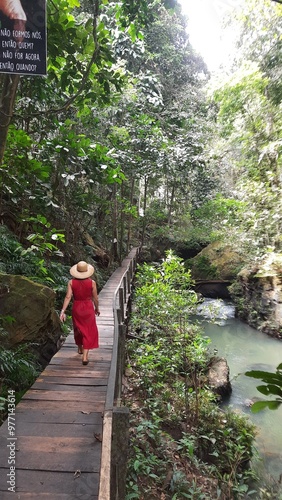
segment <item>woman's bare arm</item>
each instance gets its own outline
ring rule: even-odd
[[[96,282],[94,281],[92,281],[92,299],[95,307],[95,311],[96,315],[100,316],[99,305],[98,296]]]
[[[72,293],[71,279],[68,283],[67,290],[63,305],[60,315],[60,319],[61,321],[65,321],[66,318],[65,311],[67,308],[71,300],[73,292]]]

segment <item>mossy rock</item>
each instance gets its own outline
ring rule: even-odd
[[[238,273],[245,263],[239,253],[230,245],[225,245],[221,242],[213,242],[203,249],[198,255],[186,262],[187,267],[190,267],[193,279],[214,279],[231,280],[235,279]]]
[[[38,352],[38,359],[43,364],[49,361],[58,349],[62,332],[60,321],[55,309],[55,292],[48,287],[34,282],[24,276],[12,275],[0,273],[0,287],[1,307],[0,314],[2,318],[2,323],[4,328],[8,333],[3,340],[7,349],[23,343],[29,343],[33,344]],[[6,319],[11,317],[11,321]]]

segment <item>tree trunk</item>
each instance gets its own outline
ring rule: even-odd
[[[174,202],[175,188],[175,184],[173,184],[173,185],[170,198],[169,204],[168,221],[168,226],[172,225],[171,224],[171,222],[173,207]]]
[[[120,215],[119,236],[119,264],[121,264],[122,260],[124,239],[125,225],[125,218],[126,216],[123,209],[124,197],[124,185],[122,182],[120,190],[121,191],[120,198],[121,200],[120,205],[120,209],[118,212]]]
[[[149,179],[148,176],[145,176],[144,179],[144,194],[143,213],[143,223],[141,241],[141,249],[143,248],[144,242],[146,226],[146,218],[147,200],[147,195]]]
[[[132,221],[133,217],[131,213],[129,215],[128,225],[127,238],[127,250],[126,254],[128,254],[131,240],[131,235]],[[130,198],[130,205],[131,209],[133,206],[134,192],[135,180],[135,179],[132,175],[131,179]]]
[[[118,261],[118,214],[117,197],[117,187],[115,183],[113,186],[113,191],[112,212],[112,261],[116,262],[117,261]]]
[[[3,83],[2,92],[0,100],[0,165],[2,164],[6,145],[7,136],[13,112],[16,94],[17,89],[20,77],[20,75],[15,75],[5,74],[3,79]]]

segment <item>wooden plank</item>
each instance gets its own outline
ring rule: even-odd
[[[83,366],[82,364],[81,357],[80,355],[80,359],[77,361],[68,357],[67,358],[59,357],[53,357],[49,364],[50,366],[58,364],[62,366],[63,368],[68,366],[77,367],[77,369],[79,369]],[[109,353],[102,355],[104,356],[99,356],[98,354],[94,357],[92,353],[89,356],[90,364],[88,365],[87,366],[89,370],[90,366],[94,367],[93,366],[92,362],[108,362],[110,365],[110,355]],[[86,370],[86,366],[82,368],[82,369]]]
[[[19,404],[16,408],[16,429],[21,422],[26,422],[35,423],[39,422],[43,423],[47,422],[51,424],[55,423],[74,424],[80,424],[87,425],[91,424],[96,425],[103,425],[103,413],[99,412],[87,412],[79,410],[75,411],[65,411],[65,409],[59,409],[51,411],[44,411],[37,409],[19,408]],[[7,419],[0,428],[0,434],[6,437],[8,436],[7,425]]]
[[[25,417],[18,420],[15,429],[15,436],[11,438],[7,428],[1,429],[0,435],[1,443],[4,445],[2,450],[4,454],[4,448],[15,441],[16,448],[18,452],[18,440],[20,437],[37,436],[54,437],[56,435],[69,438],[82,436],[83,437],[92,437],[96,434],[101,434],[103,420],[100,415],[99,420],[92,421],[87,423],[77,421],[63,422],[59,423],[56,421],[50,422],[47,418],[45,422],[40,419],[32,419]]]
[[[61,376],[62,380],[65,377],[74,377],[78,379],[83,378],[91,378],[91,379],[107,377],[109,373],[109,366],[104,365],[100,365],[98,370],[98,367],[95,372],[87,370],[80,371],[69,369],[65,369],[62,373],[60,369],[60,365],[55,365],[44,370],[40,376],[41,377],[46,377],[55,376],[53,377]]]
[[[82,360],[82,355],[78,354],[75,349],[66,347],[62,350],[53,357],[51,361],[55,361],[54,362],[58,359],[63,359],[69,362],[71,362],[77,366],[81,366]],[[110,361],[108,350],[108,349],[101,347],[100,348],[94,351],[90,351],[89,354],[89,360],[96,360],[97,361],[107,359]]]
[[[87,378],[82,376],[82,377],[71,377],[63,376],[65,377],[47,376],[49,375],[43,377],[39,377],[33,385],[32,388],[40,388],[44,382],[45,385],[50,384],[57,384],[59,379],[61,385],[80,386],[107,386],[108,379],[106,378],[91,377]]]
[[[66,411],[70,411],[70,412],[79,410],[78,408],[82,411],[87,412],[91,412],[95,413],[104,411],[105,402],[98,401],[92,402],[84,402],[86,401],[80,402],[68,401],[67,405],[65,404],[63,408],[65,412]],[[52,401],[44,400],[42,401],[38,400],[26,399],[22,399],[17,406],[21,409],[27,408],[28,409],[32,409],[44,411],[49,412],[47,411],[58,410],[58,401]]]
[[[27,392],[23,397],[22,401],[27,400],[40,400],[56,402],[55,401],[65,402],[69,401],[71,402],[75,401],[77,404],[81,402],[88,402],[90,399],[94,402],[100,401],[100,402],[104,401],[106,390],[94,391],[94,388],[88,388],[88,391],[83,392],[81,391],[64,391],[42,390],[32,389]]]
[[[102,419],[100,418],[99,424],[89,424],[73,423],[69,424],[63,423],[59,423],[55,422],[51,424],[48,422],[37,422],[35,426],[33,422],[28,422],[21,420],[18,423],[16,427],[16,434],[18,439],[23,436],[30,437],[28,436],[51,437],[65,437],[72,438],[70,437],[81,438],[93,438],[94,434],[101,434],[102,430]]]
[[[89,365],[82,366],[81,360],[78,364],[73,362],[68,365],[66,361],[62,359],[62,363],[58,362],[56,358],[53,364],[47,365],[42,374],[46,372],[56,370],[61,371],[62,375],[66,372],[71,371],[75,373],[79,376],[87,373],[95,375],[96,370],[101,370],[105,372],[110,366],[110,361],[90,359]],[[61,365],[64,365],[64,369],[60,368]],[[82,357],[79,358],[82,360]]]
[[[44,380],[37,379],[37,380],[33,385],[31,389],[32,391],[36,390],[37,391],[61,391],[68,392],[77,391],[78,387],[80,390],[80,394],[89,394],[89,390],[91,387],[91,395],[96,394],[96,392],[101,392],[105,393],[107,386],[107,382],[102,384],[95,384],[91,383],[93,379],[88,379],[90,383],[86,385],[80,384],[72,384],[68,383],[64,384],[61,384],[61,379],[58,378],[56,382],[50,382],[44,379]]]
[[[43,500],[76,500],[79,498],[91,498],[91,500],[98,500],[98,495],[89,496],[83,497],[85,496],[79,496],[75,493],[74,495],[70,494],[52,493],[35,493],[19,492],[14,493],[0,492],[1,494],[0,496],[1,500],[11,500],[11,494],[15,500],[19,499],[22,500],[28,500],[33,499],[38,500],[39,498]],[[83,491],[85,489],[83,486]],[[41,487],[42,489],[42,484]]]
[[[85,496],[77,496],[77,494],[71,495],[72,494],[50,493],[39,493],[32,493],[22,492],[13,494],[9,492],[10,493],[4,492],[2,494],[0,490],[1,495],[0,496],[1,500],[11,500],[11,495],[15,495],[12,497],[16,500],[18,499],[23,500],[35,499],[38,500],[39,498],[43,500],[76,500],[79,498],[91,498],[91,500],[98,500],[98,495],[89,496],[83,497]]]
[[[68,437],[93,437],[94,433],[101,434],[103,425],[103,419],[101,418],[101,414],[96,414],[98,418],[86,422],[84,417],[84,422],[80,421],[60,422],[59,424],[58,420],[51,422],[46,418],[44,422],[41,418],[34,419],[21,418],[16,421],[15,435],[15,440],[16,442],[20,436],[38,436],[53,437],[57,436]],[[13,441],[13,439],[9,439],[8,427],[3,424],[0,435],[3,443],[6,441],[6,445]],[[66,420],[66,414],[64,414],[65,418]],[[88,416],[84,414],[83,417]]]
[[[52,361],[50,362],[55,361],[59,358],[60,359],[64,358],[65,359],[73,362],[74,363],[81,364],[82,356],[76,352],[76,349],[74,349],[66,347],[65,349],[62,349],[55,354],[51,360]],[[103,359],[104,355],[108,355],[108,354],[107,350],[101,347],[94,350],[89,351],[89,359],[97,359],[95,360]]]
[[[0,475],[0,496],[1,500],[21,499],[50,500],[68,500],[81,498],[94,500],[98,498],[99,474],[93,472],[89,473],[85,472],[75,475],[75,471],[67,472],[45,471],[37,470],[33,471],[17,469],[16,474],[16,493],[7,492],[6,474]]]
[[[80,437],[79,438],[57,437],[19,436],[16,442],[16,468],[30,470],[43,470],[69,472],[73,473],[77,470],[84,472],[100,472],[101,441],[96,440],[94,436],[86,438]],[[0,467],[4,468],[8,468],[8,456],[9,450],[0,454]],[[0,447],[4,449],[6,442],[0,436]]]

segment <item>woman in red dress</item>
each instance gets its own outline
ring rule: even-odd
[[[70,274],[75,278],[68,282],[67,290],[60,316],[61,321],[65,321],[66,317],[65,312],[73,296],[72,317],[75,343],[78,345],[78,354],[83,354],[82,364],[86,366],[89,362],[88,355],[90,349],[99,348],[98,337],[98,332],[95,315],[100,315],[97,290],[96,283],[90,277],[94,272],[94,267],[84,261],[80,261],[70,269]]]

